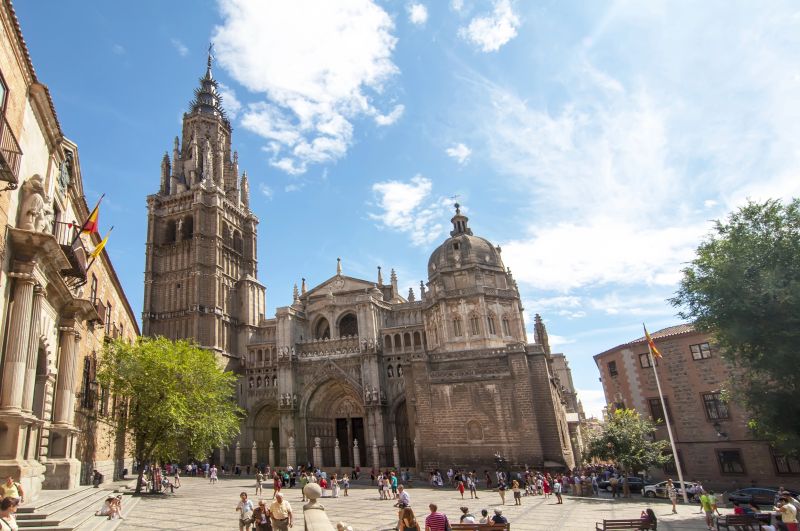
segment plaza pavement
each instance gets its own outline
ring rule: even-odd
[[[604,492],[602,498],[576,498],[564,496],[564,505],[556,505],[554,496],[546,500],[539,496],[522,497],[522,506],[514,506],[512,494],[508,493],[503,511],[514,531],[553,530],[595,530],[595,523],[604,519],[638,518],[643,508],[652,507],[658,516],[658,530],[702,530],[706,528],[698,505],[678,505],[678,515],[672,515],[669,503],[664,500],[651,500],[636,494],[629,500],[612,500]],[[241,491],[246,491],[254,502],[254,480],[250,478],[222,478],[215,486],[201,478],[182,478],[183,486],[172,495],[146,496],[138,499],[118,529],[124,531],[205,529],[238,530],[238,518],[235,509]],[[393,507],[394,501],[383,501],[378,498],[377,490],[365,484],[351,486],[349,497],[325,498],[321,500],[332,523],[343,521],[351,525],[355,531],[392,531],[396,524],[397,509]],[[428,504],[434,501],[452,522],[458,522],[461,505],[468,506],[473,514],[479,515],[481,509],[486,508],[492,514],[494,508],[500,506],[499,493],[483,490],[478,492],[479,500],[470,500],[467,492],[463,502],[457,490],[449,488],[433,488],[416,482],[408,491],[411,497],[412,506],[421,524],[428,513]],[[283,489],[286,499],[291,503],[295,516],[293,531],[304,530],[300,489]],[[269,504],[272,496],[272,489],[265,487],[263,497]],[[720,509],[725,514],[731,510]]]

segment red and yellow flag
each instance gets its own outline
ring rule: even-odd
[[[113,225],[109,230],[105,236],[98,244],[90,254],[91,259],[96,259],[100,254],[105,246],[109,238],[110,234],[113,229]]]
[[[98,220],[99,210],[99,206],[104,196],[104,193],[98,201],[96,205],[89,215],[85,222],[83,224],[81,228],[81,234],[90,234],[100,232],[98,231],[99,225]]]
[[[645,325],[643,323],[644,333],[646,339],[653,357],[658,358],[663,358],[660,352],[657,348],[652,338],[648,332]]]

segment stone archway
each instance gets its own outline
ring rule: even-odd
[[[416,467],[415,460],[413,443],[415,435],[413,432],[413,427],[409,422],[407,406],[406,400],[402,400],[396,407],[394,413],[394,419],[395,435],[397,439],[400,456],[400,463],[401,467]]]
[[[351,312],[346,312],[339,320],[338,331],[339,329],[339,337],[345,337],[350,336],[355,337],[359,337],[358,326],[358,321],[356,315]]]
[[[334,451],[335,441],[339,441],[342,467],[353,467],[353,440],[358,439],[361,450],[361,461],[363,465],[365,453],[364,426],[365,410],[360,396],[350,384],[341,380],[329,379],[315,389],[306,406],[307,454],[311,460],[316,437],[320,438],[322,450],[322,463],[313,463],[317,466],[333,467],[335,463]]]
[[[278,411],[274,406],[266,405],[256,410],[255,414],[251,416],[251,426],[252,440],[256,442],[257,450],[257,463],[250,463],[255,464],[264,465],[268,463],[269,457],[269,445],[272,440],[275,452],[275,462],[269,463],[273,468],[281,464],[280,439],[279,423],[280,417]],[[243,460],[250,462],[250,448],[242,448],[242,454]]]

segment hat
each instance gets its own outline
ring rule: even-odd
[[[495,508],[494,510],[495,514],[500,515],[502,514],[502,510],[498,508]]]

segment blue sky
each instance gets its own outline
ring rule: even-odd
[[[458,194],[475,232],[497,243],[520,286],[531,330],[533,313],[543,314],[555,350],[566,352],[588,413],[600,413],[601,389],[592,355],[640,336],[642,320],[652,330],[680,322],[665,299],[674,292],[681,268],[715,220],[750,198],[789,197],[800,194],[800,8],[790,2],[529,2],[502,0],[304,2],[220,2],[17,2],[15,6],[40,79],[50,87],[65,134],[78,144],[88,201],[106,192],[100,226],[116,226],[108,248],[135,312],[141,313],[146,221],[145,196],[158,190],[161,157],[170,147],[204,66],[207,42],[216,42],[215,76],[223,83],[241,167],[250,175],[253,209],[261,220],[259,236],[260,278],[267,286],[268,310],[291,303],[292,285],[306,276],[311,286],[333,275],[339,255],[346,274],[373,279],[378,265],[396,269],[405,292],[425,277],[427,258],[448,232],[452,197]]]

